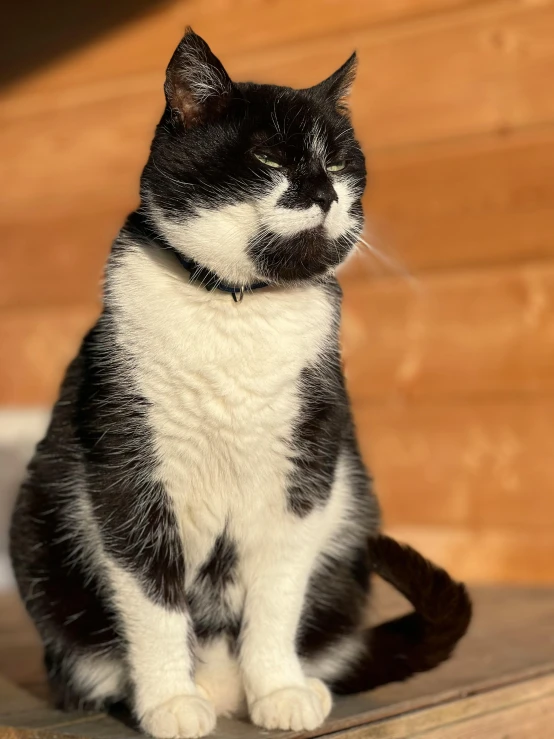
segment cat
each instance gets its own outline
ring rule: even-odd
[[[43,640],[48,678],[59,708],[97,709],[126,701],[143,731],[159,738],[204,736],[214,729],[217,715],[243,715],[264,729],[314,730],[331,710],[331,694],[361,691],[428,669],[447,659],[470,622],[471,604],[465,588],[413,550],[381,534],[379,506],[359,452],[341,364],[339,337],[341,292],[334,273],[355,247],[363,225],[361,198],[366,184],[365,158],[352,130],[347,100],[357,67],[355,55],[323,82],[304,90],[232,81],[205,41],[188,28],[169,63],[165,84],[166,105],[142,175],[140,207],[129,216],[112,247],[105,274],[103,311],[67,370],[46,436],[38,445],[16,503],[11,525],[11,556],[21,596]],[[416,611],[371,630],[364,625],[374,572],[388,580],[412,602]]]

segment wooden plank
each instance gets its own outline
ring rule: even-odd
[[[299,3],[293,0],[175,0],[163,7],[110,33],[72,54],[66,59],[36,74],[17,87],[25,93],[37,90],[47,93],[146,72],[162,73],[186,25],[191,25],[199,34],[204,35],[219,55],[233,56],[241,53],[258,51],[263,54],[271,47],[293,43],[304,43],[308,40],[323,37],[322,44],[328,43],[328,37],[363,28],[401,22],[438,12],[445,13],[459,8],[482,4],[483,0],[373,0],[369,3],[355,0],[318,0],[317,7],[310,3]]]
[[[554,312],[551,299],[554,289],[554,263],[548,262],[515,267],[460,271],[422,275],[415,284],[399,279],[387,279],[369,282],[349,272],[344,277],[343,341],[350,391],[357,402],[378,402],[390,396],[399,399],[424,399],[504,397],[508,394],[551,393],[554,389]]]
[[[3,240],[0,261],[0,308],[27,308],[31,306],[66,305],[82,303],[92,303],[99,299],[104,265],[112,242],[124,221],[125,215],[134,205],[131,199],[126,208],[124,198],[119,197],[119,206],[113,210],[95,213],[87,210],[86,203],[79,205],[77,213],[55,218],[46,217],[38,220],[31,217],[24,222],[6,223],[2,225]]]
[[[500,582],[518,584],[551,584],[554,580],[554,544],[550,530],[545,529],[540,531],[528,526],[501,528],[493,523],[485,527],[476,527],[472,525],[440,525],[416,523],[392,523],[387,527],[390,534],[402,541],[409,543],[430,558],[440,564],[459,579],[479,583]],[[389,506],[385,502],[384,509],[385,520],[391,518],[388,514]],[[526,505],[535,506],[531,493]],[[420,497],[419,504],[429,509]],[[410,514],[406,513],[405,518],[409,518]]]
[[[525,702],[519,705],[499,711],[457,722],[449,726],[420,734],[421,739],[505,739],[508,735],[520,739],[533,739],[540,736],[547,736],[554,724],[554,695],[551,693],[539,699]]]
[[[359,736],[370,727],[378,733],[371,736],[393,738],[395,734],[383,733],[383,726],[399,732],[402,727],[427,730],[443,725],[447,727],[462,719],[486,717],[517,704],[528,703],[530,707],[551,693],[554,679],[554,656],[551,629],[554,606],[553,591],[527,589],[515,590],[490,588],[474,590],[475,618],[469,634],[456,651],[455,658],[437,669],[414,678],[407,683],[385,686],[369,693],[338,699],[330,718],[321,729],[308,734],[269,732],[268,737],[295,739],[330,735],[350,730],[352,739]],[[42,728],[64,735],[93,736],[105,738],[135,736],[127,728],[108,717],[91,717],[75,714],[64,715],[39,706],[31,711],[16,712],[0,718],[1,725],[9,718],[9,726]],[[214,736],[220,739],[254,739],[260,732],[250,724],[222,719]],[[378,607],[388,606],[391,589],[378,587],[377,591]],[[21,605],[14,599],[13,610],[21,613]],[[21,622],[23,631],[29,627],[25,617]],[[16,641],[22,640],[15,630]]]
[[[75,354],[87,328],[91,325],[99,310],[93,305],[56,308],[43,308],[27,311],[6,312],[0,315],[0,404],[9,405],[27,404],[32,405],[50,405],[56,398],[60,381],[69,362]]]
[[[554,101],[545,92],[544,82],[554,72],[554,53],[550,41],[554,28],[554,6],[550,0],[534,5],[518,0],[483,4],[463,12],[440,15],[391,29],[358,28],[324,38],[267,48],[258,52],[243,52],[224,56],[230,72],[236,79],[254,79],[298,86],[313,84],[326,76],[357,47],[361,62],[353,100],[354,113],[362,139],[375,147],[388,146],[528,125],[551,120],[554,114]],[[107,81],[71,88],[56,96],[48,88],[27,94],[18,91],[4,98],[2,108],[3,118],[16,118],[25,141],[40,131],[37,122],[44,123],[46,110],[65,109],[66,136],[80,135],[73,122],[71,108],[102,100],[105,107],[104,121],[112,120],[123,107],[125,125],[138,129],[142,120],[135,121],[135,106],[152,109],[159,104],[163,70],[175,38],[165,50],[163,64],[157,62],[152,70],[122,78],[113,74],[118,67],[117,58],[109,61]],[[141,56],[147,43],[135,45],[137,57]],[[154,30],[146,37],[153,44]]]
[[[401,255],[401,262],[420,273],[427,270],[554,257],[552,234],[554,230],[554,127],[542,131],[509,136],[488,136],[461,142],[378,152],[371,157],[372,183],[365,202],[370,242],[381,245],[385,256],[392,251]],[[52,303],[61,304],[91,301],[97,297],[99,276],[111,241],[122,223],[125,215],[136,204],[137,172],[129,172],[125,177],[127,184],[109,179],[94,197],[83,193],[73,201],[74,212],[58,215],[47,212],[38,200],[41,188],[48,190],[52,173],[35,171],[36,185],[27,184],[27,193],[21,191],[21,202],[38,199],[23,220],[5,214],[2,228],[3,240],[0,275],[0,307]],[[362,247],[362,254],[345,271],[345,284],[377,275],[390,276],[395,271],[383,266]],[[406,298],[399,285],[393,304],[403,311]],[[68,206],[65,200],[54,203],[55,209]],[[109,194],[110,204],[102,202]]]
[[[362,30],[320,41],[272,49],[262,54],[237,56],[229,65],[242,79],[255,72],[258,78],[302,85],[312,83],[325,76],[357,45],[361,54],[360,75],[353,100],[354,116],[361,139],[375,148],[534,124],[554,119],[554,100],[540,85],[554,73],[554,51],[550,42],[554,29],[554,6],[550,3],[537,6],[512,2],[484,6],[463,14],[413,24],[385,36]],[[0,214],[1,220],[24,219],[31,206],[51,215],[70,212],[88,198],[101,210],[117,192],[128,199],[136,194],[136,182],[162,102],[162,69],[157,74],[107,81],[104,87],[71,89],[66,96],[47,93],[4,101],[4,120],[1,144],[6,183]]]
[[[354,404],[361,449],[373,470],[386,521],[390,524],[431,525],[460,525],[475,529],[506,527],[516,532],[520,529],[532,535],[551,532],[554,521],[554,501],[551,494],[552,469],[551,458],[552,419],[554,415],[554,399],[540,396],[534,399],[449,403],[432,404],[418,403],[393,403],[374,406]],[[549,571],[554,574],[554,562]]]
[[[0,142],[0,149],[3,153],[2,181],[6,183],[7,198],[0,203],[0,222],[24,222],[26,217],[49,220],[76,214],[93,214],[114,210],[115,203],[124,210],[127,205],[137,201],[139,175],[147,158],[151,138],[160,113],[161,88],[149,105],[138,95],[134,98],[80,106],[72,111],[52,111],[41,120],[39,127],[30,121],[4,125]]]
[[[0,727],[0,739],[60,739],[61,736],[64,739],[71,739],[72,735],[76,739],[81,739],[75,735],[61,734],[56,731],[37,729],[25,729],[10,727]]]
[[[370,185],[365,203],[367,240],[387,253],[398,254],[407,268],[416,271],[458,266],[484,265],[502,262],[538,259],[554,256],[553,230],[554,226],[554,126],[508,135],[495,134],[460,140],[369,153]]]
[[[425,739],[476,739],[483,737],[490,739],[505,739],[507,729],[516,730],[517,734],[511,736],[534,738],[548,735],[546,731],[551,726],[554,712],[554,676],[550,675],[538,679],[519,682],[515,685],[463,699],[445,703],[439,706],[408,713],[404,715],[366,725],[340,734],[345,739],[411,739],[417,738]],[[531,733],[531,728],[543,730]]]
[[[0,674],[0,715],[6,716],[12,713],[23,713],[44,707],[44,703],[10,681]]]
[[[481,736],[490,739],[505,739],[507,728],[518,733],[509,735],[523,739],[534,739],[548,736],[547,730],[551,727],[554,710],[554,677],[548,676],[534,680],[519,682],[514,686],[447,703],[442,705],[363,725],[354,729],[333,731],[332,736],[347,739],[415,739],[476,739]],[[99,717],[57,727],[29,729],[0,729],[2,739],[51,739],[64,736],[92,737],[99,739],[133,737],[138,735],[123,726],[113,724],[112,720],[103,717]],[[257,736],[253,728],[226,721],[226,730],[221,728],[213,735],[218,739],[230,739],[235,736]],[[315,737],[330,736],[326,726],[318,730],[298,736]],[[274,732],[265,733],[269,736],[280,736]],[[290,737],[295,736],[289,732],[281,736]]]

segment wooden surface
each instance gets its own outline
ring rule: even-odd
[[[364,453],[373,466],[387,524],[461,577],[479,580],[554,582],[554,538],[548,535],[554,520],[554,467],[550,462],[554,426],[552,400],[554,385],[554,100],[554,0],[171,0],[25,77],[0,92],[0,228],[0,404],[42,405],[53,402],[63,369],[96,314],[103,263],[124,216],[136,204],[138,178],[162,104],[163,69],[187,22],[207,38],[234,76],[297,85],[310,85],[329,73],[356,48],[361,61],[352,103],[355,126],[368,154],[371,181],[366,200],[366,241],[386,255],[384,264],[363,246],[342,272],[345,295],[343,330],[347,372]]]
[[[436,670],[419,676],[404,684],[386,686],[370,693],[338,699],[332,714],[322,729],[304,737],[338,735],[353,739],[411,739],[418,737],[433,739],[549,739],[554,735],[554,640],[551,626],[554,616],[554,591],[544,590],[474,589],[476,613],[470,632],[453,659]],[[138,735],[117,717],[59,713],[49,707],[44,690],[37,639],[16,598],[5,595],[0,602],[0,736],[21,739],[76,736],[103,739],[129,739]],[[221,720],[215,736],[221,739],[254,739],[262,734],[245,722]],[[403,603],[385,587],[379,588],[372,618],[377,621],[404,610]],[[264,732],[263,736],[292,738],[300,735]]]

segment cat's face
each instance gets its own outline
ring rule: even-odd
[[[313,278],[335,268],[349,254],[360,234],[363,220],[361,200],[366,178],[364,157],[355,139],[344,101],[352,82],[355,65],[354,57],[323,83],[305,90],[247,83],[233,83],[205,42],[192,32],[187,32],[169,64],[165,88],[168,105],[155,134],[150,157],[142,177],[142,198],[153,226],[179,251],[218,274],[222,280],[245,285],[261,280],[278,283]]]

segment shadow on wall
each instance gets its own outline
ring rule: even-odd
[[[9,587],[13,582],[8,554],[8,533],[9,523],[12,507],[27,466],[37,442],[41,439],[45,432],[49,417],[49,412],[42,410],[31,410],[0,411],[0,590]]]
[[[0,87],[11,83],[21,77],[90,42],[96,37],[160,6],[168,4],[169,0],[29,0],[25,2],[6,2],[3,6],[0,27]]]

